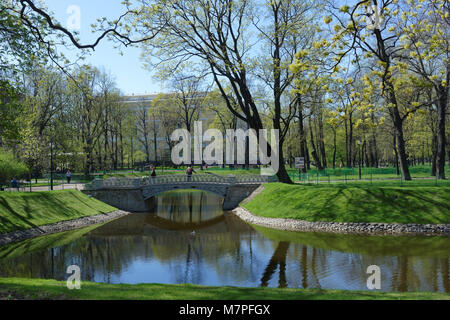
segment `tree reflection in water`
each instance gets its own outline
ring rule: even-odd
[[[269,262],[265,270],[261,280],[261,287],[267,287],[270,280],[275,272],[277,267],[279,266],[279,288],[287,287],[286,276],[286,258],[290,243],[288,242],[280,242],[277,246],[272,257]]]
[[[212,194],[197,191],[189,192],[166,193],[152,200],[154,212],[133,214],[101,226],[43,237],[0,248],[0,276],[65,279],[67,266],[74,264],[80,266],[83,280],[116,283],[190,283],[208,285],[297,287],[302,288],[324,288],[366,290],[367,266],[374,264],[380,266],[382,271],[382,289],[386,291],[431,291],[450,292],[448,280],[449,259],[448,238],[440,237],[370,237],[313,233],[293,233],[271,230],[248,225],[232,214],[221,212],[221,199]]]

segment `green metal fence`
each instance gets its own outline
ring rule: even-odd
[[[309,184],[344,184],[357,185],[366,184],[383,186],[399,186],[403,187],[422,186],[450,186],[450,180],[438,180],[437,177],[431,177],[429,169],[421,167],[417,168],[410,168],[410,172],[412,177],[412,181],[406,181],[402,175],[398,175],[395,168],[361,168],[361,172],[358,168],[348,168],[317,170],[311,170],[306,173],[300,172],[293,170],[288,171],[291,180],[296,183]],[[450,176],[449,171],[446,176]]]

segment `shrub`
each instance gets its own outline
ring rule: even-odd
[[[23,177],[30,172],[29,171],[28,167],[22,162],[16,159],[12,153],[4,151],[0,149],[0,186],[4,185],[8,185],[10,180],[13,178],[17,178],[18,179]]]

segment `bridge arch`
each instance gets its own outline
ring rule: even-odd
[[[226,185],[199,184],[194,185],[190,184],[171,184],[169,185],[152,185],[146,186],[141,188],[142,192],[143,199],[147,200],[163,193],[172,191],[181,190],[199,190],[209,192],[219,196],[226,199],[228,189]]]

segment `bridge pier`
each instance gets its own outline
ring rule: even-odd
[[[139,189],[116,190],[112,189],[103,189],[101,190],[83,190],[84,193],[93,197],[101,201],[119,209],[130,212],[147,212],[151,211],[151,205],[146,201],[144,199],[142,195],[142,191]]]
[[[223,210],[225,211],[229,211],[233,210],[239,206],[240,202],[241,202],[252,194],[259,186],[260,185],[236,185],[231,187],[227,188],[227,193],[224,199],[223,206]]]

